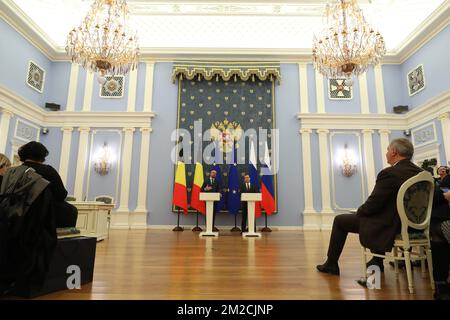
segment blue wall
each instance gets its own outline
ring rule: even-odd
[[[52,62],[46,77],[46,84],[47,88],[45,91],[45,102],[55,103],[60,105],[62,110],[66,110],[67,96],[69,87],[70,71],[70,64],[66,62]]]
[[[402,90],[406,90],[406,100],[408,105],[413,109],[423,104],[432,98],[442,93],[450,88],[450,24],[444,30],[439,33],[424,45],[400,66],[401,72],[400,79],[402,83]],[[410,97],[407,90],[407,74],[420,64],[423,64],[425,77],[425,88],[421,91]]]
[[[172,69],[172,63],[158,63],[155,65],[154,76],[153,101],[153,111],[158,115],[152,122],[153,131],[151,135],[148,198],[148,204],[149,212],[148,223],[154,225],[169,225],[176,224],[176,216],[171,213],[171,202],[172,198],[174,169],[170,157],[170,153],[174,143],[170,139],[172,132],[176,127],[178,86],[170,81],[170,76]],[[183,216],[181,220],[185,222],[193,223],[193,217],[188,217],[189,219]]]
[[[49,131],[45,135],[41,133],[40,138],[40,142],[44,144],[47,148],[49,152],[49,156],[46,159],[46,163],[52,166],[58,170],[60,163],[62,137],[63,135],[61,128],[57,127],[48,127]]]
[[[407,104],[407,88],[405,88],[401,80],[400,81],[402,74],[400,65],[382,65],[382,70],[384,91],[386,108],[386,112],[391,113],[393,112],[393,108],[394,106]]]
[[[43,54],[5,22],[1,17],[0,19],[0,42],[2,45],[0,52],[0,67],[1,73],[0,80],[0,84],[8,88],[17,94],[29,100],[39,106],[43,107],[45,103],[45,95],[49,87],[49,78],[51,78],[51,62]],[[46,71],[44,89],[44,93],[40,93],[27,85],[26,80],[27,76],[28,64],[31,59],[33,61]]]

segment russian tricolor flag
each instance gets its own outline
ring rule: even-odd
[[[256,151],[253,142],[251,142],[250,149],[250,155],[248,173],[250,177],[250,183],[255,186],[258,191],[260,190],[259,176],[257,168],[257,162]],[[255,218],[257,218],[261,216],[261,201],[260,203],[259,201],[255,203]]]
[[[269,153],[268,145],[266,140],[265,150],[264,163],[261,169],[262,173],[262,183],[261,187],[262,199],[262,206],[268,216],[274,212],[275,212],[275,201],[273,183],[273,176],[271,170],[271,163]]]

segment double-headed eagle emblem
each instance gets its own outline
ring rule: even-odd
[[[211,136],[214,141],[218,141],[221,152],[227,153],[232,152],[233,148],[233,143],[236,139],[238,142],[241,137],[243,132],[241,125],[235,121],[231,122],[226,119],[222,121],[217,121],[212,124],[210,130],[211,128]],[[240,146],[236,143],[236,149]]]

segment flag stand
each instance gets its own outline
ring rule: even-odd
[[[196,226],[191,230],[195,232],[200,231],[200,232],[204,230],[200,227],[199,226],[198,221],[199,213],[197,209],[196,218]]]
[[[179,223],[180,221],[180,208],[178,208],[178,212],[177,225],[172,231],[184,231],[183,227],[181,227]]]
[[[239,232],[242,230],[238,227],[237,226],[237,214],[235,214],[235,226],[229,231],[234,232]]]
[[[272,232],[272,230],[268,227],[267,222],[267,215],[265,212],[265,227],[261,229],[261,232]]]

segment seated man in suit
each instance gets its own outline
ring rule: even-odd
[[[52,193],[53,199],[53,207],[55,211],[56,221],[56,227],[58,228],[75,227],[78,214],[76,207],[64,201],[68,193],[64,186],[60,176],[56,170],[49,165],[44,164],[45,160],[49,153],[46,147],[42,144],[38,142],[32,141],[20,147],[18,151],[19,158],[25,166],[33,168],[37,173],[50,182],[49,187]]]
[[[449,170],[450,169],[445,166],[440,166],[437,170],[437,172],[439,176],[438,180],[438,184],[439,186],[443,183],[445,179],[450,179]]]
[[[5,155],[0,153],[0,187],[2,182],[3,176],[6,172],[11,166],[11,162],[10,161]]]
[[[217,178],[216,179],[217,174],[216,170],[211,170],[210,173],[209,178],[206,179],[203,184],[201,188],[201,192],[205,192],[220,193],[222,188]],[[213,229],[215,229],[216,204],[215,206],[214,204],[213,223]]]
[[[256,186],[250,183],[250,177],[247,173],[244,177],[244,180],[240,187],[240,193],[257,193],[260,191],[258,190],[257,190]],[[242,201],[241,204],[242,215],[242,219],[241,228],[242,232],[246,232],[247,227],[248,211],[248,204],[246,201]]]
[[[403,138],[394,140],[388,145],[386,156],[387,161],[391,166],[382,170],[378,175],[375,186],[371,194],[363,205],[359,207],[356,214],[345,214],[339,215],[334,219],[328,252],[328,260],[323,264],[316,267],[321,272],[339,275],[340,271],[338,265],[338,261],[344,246],[348,233],[359,233],[359,238],[362,245],[375,253],[382,254],[391,251],[395,237],[400,231],[401,225],[396,206],[396,199],[399,188],[405,181],[421,172],[423,170],[411,162],[414,151],[413,146],[409,140]],[[374,257],[367,265],[378,265],[384,272],[383,259]]]

